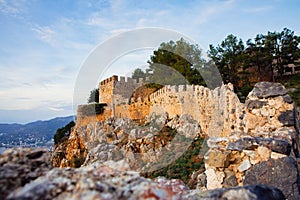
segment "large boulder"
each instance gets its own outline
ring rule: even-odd
[[[276,200],[284,200],[285,198],[281,191],[276,188],[272,187],[268,187],[263,185],[253,185],[249,186],[240,187],[232,188],[224,188],[220,189],[210,190],[200,193],[196,191],[192,192],[192,191],[184,196],[184,199],[195,200],[201,199],[210,200],[224,200],[222,199],[231,200],[271,200],[269,199]]]
[[[4,199],[8,194],[17,188],[23,186],[33,180],[41,176],[46,174],[52,167],[50,161],[50,152],[46,149],[31,149],[16,148],[10,149],[5,151],[4,154],[0,155],[0,199]]]
[[[275,187],[281,190],[284,194],[287,199],[300,199],[299,188],[299,176],[297,164],[295,160],[291,157],[284,157],[279,159],[270,159],[266,161],[257,164],[252,167],[246,172],[245,176],[244,185],[248,185],[260,183],[266,185]]]
[[[283,85],[279,83],[267,82],[258,82],[260,83],[256,83],[252,91],[252,95],[257,97],[260,98],[266,98],[271,97],[282,96],[286,95],[288,91],[287,91]]]

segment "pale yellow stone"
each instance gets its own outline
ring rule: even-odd
[[[262,107],[264,108],[260,109],[260,114],[265,117],[269,116],[269,112],[267,108],[266,107]]]
[[[268,105],[273,106],[276,104],[275,100],[273,99],[271,99],[268,101]]]
[[[259,146],[257,150],[257,152],[260,158],[260,161],[265,161],[269,159],[271,155],[271,150],[265,147],[261,146]]]
[[[257,164],[259,162],[257,158],[258,156],[256,151],[250,150],[243,150],[243,151],[249,158],[250,163],[253,165]]]
[[[288,157],[284,154],[276,153],[277,152],[272,152],[271,154],[271,158],[274,159],[279,159],[284,157]]]
[[[238,170],[239,172],[243,172],[247,170],[252,166],[249,160],[250,159],[246,159],[239,165]]]
[[[274,116],[276,112],[277,111],[273,108],[269,110],[269,114],[270,116]]]
[[[208,168],[205,172],[207,179],[207,189],[213,189],[222,188],[222,184],[225,177],[225,176],[224,172],[221,172],[211,168],[209,170]]]

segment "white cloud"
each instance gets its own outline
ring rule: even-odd
[[[264,12],[268,11],[272,9],[272,6],[263,6],[259,7],[255,7],[242,10],[247,13],[255,13]]]
[[[122,33],[126,31],[129,31],[130,29],[123,28],[121,29],[114,29],[109,32],[113,35],[116,35]]]
[[[231,9],[233,8],[236,2],[235,0],[227,0],[225,1],[219,1],[206,4],[202,4],[197,6],[195,6],[194,10],[195,8],[196,13],[201,13],[197,16],[196,14],[196,19],[195,21],[197,25],[200,25],[210,21],[210,19],[215,18],[213,17],[219,16]]]
[[[4,13],[11,14],[17,14],[21,12],[21,8],[20,4],[16,1],[11,1],[1,0],[0,3],[0,11]]]
[[[53,46],[55,46],[57,43],[55,39],[56,32],[54,30],[47,26],[41,27],[42,26],[37,26],[31,29],[36,32],[38,36],[38,38],[44,42],[45,42]]]
[[[87,25],[94,26],[105,26],[109,24],[109,21],[108,20],[104,18],[99,16],[99,13],[92,13],[88,18],[86,22]]]
[[[56,111],[56,112],[60,111],[64,111],[66,109],[54,107],[49,107],[49,110]]]

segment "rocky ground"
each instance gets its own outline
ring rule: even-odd
[[[11,149],[1,156],[0,161],[0,177],[1,199],[23,199],[33,200],[46,199],[108,199],[112,200],[127,199],[219,199],[276,199],[284,199],[282,192],[276,188],[262,185],[255,185],[225,189],[210,190],[204,192],[199,190],[190,190],[181,180],[175,179],[169,180],[163,177],[159,177],[153,180],[148,179],[140,176],[138,172],[132,171],[125,171],[127,168],[120,168],[120,163],[114,162],[105,165],[98,163],[76,169],[72,168],[52,168],[49,164],[49,152],[42,149]],[[118,170],[114,168],[123,169]]]

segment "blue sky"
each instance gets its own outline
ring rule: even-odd
[[[0,0],[0,23],[1,27],[0,36],[0,122],[19,122],[23,123],[40,119],[48,119],[53,117],[74,114],[72,106],[74,85],[79,71],[82,64],[92,50],[98,45],[118,34],[133,29],[147,27],[157,27],[175,30],[191,38],[206,52],[209,44],[217,44],[231,33],[242,38],[244,42],[259,33],[267,33],[267,31],[281,31],[285,26],[300,36],[300,23],[299,19],[300,7],[300,0],[198,0],[183,1],[175,0],[148,1],[120,0],[8,0]],[[129,76],[134,67],[145,66],[152,50],[144,50],[124,56],[111,65],[111,73],[116,73]],[[88,98],[89,90],[86,95]]]

